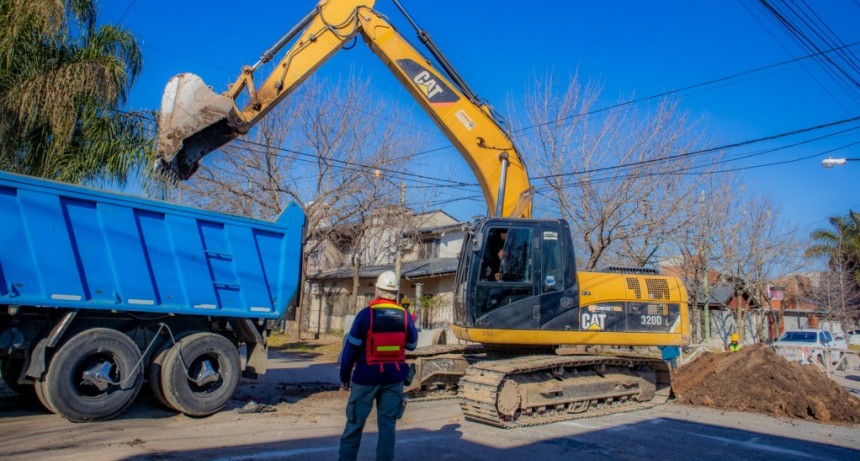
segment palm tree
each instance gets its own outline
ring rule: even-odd
[[[811,234],[811,238],[815,243],[806,249],[804,256],[809,257],[827,257],[830,270],[843,272],[850,274],[855,283],[860,285],[860,212],[849,211],[849,216],[835,216],[828,219],[833,229],[816,229]]]
[[[139,113],[118,112],[134,79],[141,72],[142,58],[138,45],[130,32],[115,26],[96,26],[96,0],[0,0],[0,115],[0,169],[69,182],[88,183],[100,181],[124,184],[132,173],[146,162],[152,143],[146,120]]]

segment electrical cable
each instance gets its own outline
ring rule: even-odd
[[[120,25],[133,6],[136,2],[138,0],[131,0],[131,1],[125,10],[117,21],[117,25]]]
[[[823,92],[829,96],[832,102],[838,106],[847,114],[852,112],[844,106],[842,98],[837,98],[828,86],[824,85],[819,77],[811,71],[807,65],[801,64],[804,71],[818,86]],[[754,20],[759,23],[763,30],[769,34],[774,40],[777,43],[790,55],[793,55],[792,51],[783,42],[771,29],[768,25],[764,23],[760,17],[741,0],[741,5]],[[767,19],[773,21],[771,16],[767,14]],[[758,0],[749,0],[756,3]]]
[[[727,81],[766,70],[809,59],[841,49],[848,48],[860,45],[860,41],[825,51],[820,50],[800,57],[782,61],[713,79],[698,83],[685,86],[675,90],[671,90],[640,98],[633,99],[590,111],[566,116],[549,121],[516,129],[511,132],[515,133],[519,133],[543,126],[553,124],[567,120],[580,117],[588,116],[639,103],[650,101],[686,91]]]
[[[833,122],[766,137],[666,157],[583,171],[544,176],[532,177],[531,180],[546,180],[556,177],[566,177],[629,168],[643,164],[669,160],[727,149],[830,127],[856,120],[860,117]],[[336,163],[342,163],[341,169],[366,172],[379,170],[387,173],[396,178],[407,179],[414,177],[413,181],[428,187],[444,187],[471,192],[467,187],[478,187],[478,183],[465,183],[406,173],[388,168],[383,168],[335,159],[328,159]],[[832,150],[788,161],[775,162],[749,167],[743,167],[713,172],[702,171],[691,173],[683,172],[711,166],[711,163],[688,167],[678,170],[642,174],[642,176],[661,174],[716,174],[797,162],[844,148],[844,146]],[[794,147],[853,131],[860,127],[854,127],[787,145],[766,149],[757,153],[745,154],[735,159],[730,159],[719,163],[761,155]],[[306,153],[280,147],[271,147],[261,143],[237,138],[237,141],[266,149],[271,149],[300,156],[317,159],[316,155]],[[561,184],[562,188],[599,184],[618,180],[614,175],[571,183]],[[246,148],[253,153],[283,156],[278,154]],[[296,159],[301,162],[315,164],[313,160]],[[131,113],[115,110],[128,115],[140,116],[140,114]],[[449,184],[430,183],[426,181],[443,181]],[[540,190],[550,190],[555,189],[550,185]],[[851,146],[857,143],[851,143],[846,146]]]
[[[657,158],[627,163],[622,165],[609,166],[596,168],[577,172],[563,173],[542,176],[531,178],[534,179],[546,179],[558,177],[573,176],[602,171],[606,171],[668,161],[688,157],[701,155],[714,152],[777,139],[803,133],[831,127],[860,120],[860,116],[850,118],[822,124],[814,126],[753,139],[724,145],[711,147],[693,151]]]

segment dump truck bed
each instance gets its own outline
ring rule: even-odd
[[[0,171],[0,304],[177,314],[273,319],[282,317],[298,289],[305,216],[296,204],[289,205],[275,222],[256,220],[13,174]]]

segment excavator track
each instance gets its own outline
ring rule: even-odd
[[[668,371],[662,361],[653,358],[597,356],[525,356],[509,359],[478,362],[467,368],[459,383],[458,394],[462,411],[467,419],[503,428],[540,425],[569,420],[640,410],[664,403],[669,399],[671,391],[668,380]]]
[[[465,371],[472,363],[486,358],[485,347],[478,345],[434,345],[407,352],[407,361],[416,368],[416,375],[411,385],[405,387],[404,394],[413,401],[423,401],[453,399],[457,398],[458,383]]]

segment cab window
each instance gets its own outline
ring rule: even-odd
[[[532,246],[533,229],[524,227],[520,228],[499,227],[490,229],[481,255],[481,271],[475,293],[476,313],[479,317],[504,306],[534,295],[532,280],[532,259],[533,255]]]

